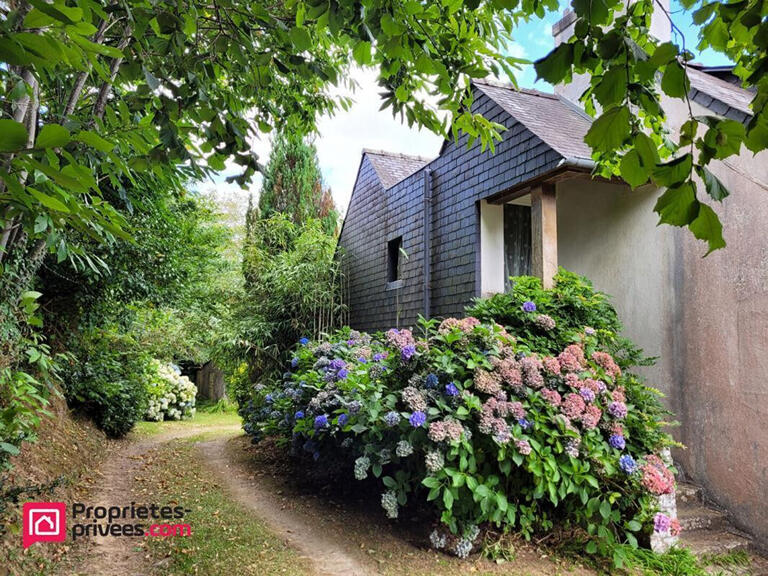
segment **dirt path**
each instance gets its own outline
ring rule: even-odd
[[[241,464],[233,462],[226,449],[227,441],[240,430],[238,426],[189,426],[149,436],[133,437],[119,443],[99,473],[98,490],[86,503],[93,506],[126,506],[133,502],[144,502],[135,481],[144,461],[153,450],[171,441],[204,434],[209,437],[213,433],[217,438],[198,442],[199,453],[204,464],[212,471],[234,500],[251,510],[266,522],[271,529],[311,561],[317,576],[364,576],[374,573],[337,541],[324,534],[322,528],[315,527],[299,514],[285,509],[279,497],[258,484]],[[96,536],[88,542],[83,562],[77,567],[76,574],[107,576],[145,576],[151,572],[141,540],[135,539]]]
[[[215,432],[228,437],[238,432],[238,426],[215,427],[197,426],[191,426],[150,436],[136,438],[132,437],[117,444],[116,450],[109,458],[100,471],[99,489],[89,501],[87,505],[108,507],[129,505],[133,501],[141,501],[140,497],[134,494],[134,479],[147,453],[163,444],[176,439]],[[149,573],[147,569],[143,551],[136,539],[98,536],[90,539],[82,566],[78,568],[77,574],[107,576],[142,576]]]
[[[259,485],[252,473],[229,457],[226,449],[227,439],[221,438],[197,444],[207,465],[218,474],[221,481],[237,501],[252,510],[266,522],[276,534],[286,539],[289,544],[310,559],[318,576],[365,576],[376,573],[335,539],[329,536],[323,527],[314,525],[306,518],[292,510],[288,510],[281,502],[279,496]]]

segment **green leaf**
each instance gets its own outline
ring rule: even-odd
[[[700,204],[696,199],[694,187],[690,182],[686,182],[680,186],[668,189],[659,198],[653,210],[660,215],[660,219],[659,223],[664,223],[679,226],[687,226],[698,216]]]
[[[678,54],[678,47],[674,44],[670,42],[666,42],[657,46],[650,60],[651,65],[656,68],[667,65],[671,61],[675,60]]]
[[[43,205],[50,209],[62,212],[69,213],[70,211],[68,207],[59,200],[35,189],[27,186],[26,190]]]
[[[675,186],[687,180],[692,170],[692,158],[690,154],[686,154],[663,165],[657,165],[653,172],[652,176],[655,183],[659,186]]]
[[[610,108],[594,121],[583,140],[595,151],[600,152],[608,152],[619,148],[630,135],[631,131],[630,119],[631,117],[629,109],[625,106],[619,106]]]
[[[552,84],[559,84],[570,72],[574,57],[574,45],[569,43],[562,43],[546,56],[534,62],[534,67],[537,74],[537,79],[542,79]]]
[[[28,135],[26,128],[23,124],[10,119],[0,119],[0,152],[15,152],[25,148],[27,143]]]
[[[664,92],[671,97],[678,98],[682,98],[688,93],[690,86],[686,73],[682,65],[678,61],[673,61],[667,65],[662,78],[661,87]]]
[[[606,0],[573,0],[572,5],[574,12],[579,16],[583,18],[592,25],[597,26],[608,24],[610,13]]]
[[[83,37],[76,34],[70,34],[69,37],[72,41],[86,51],[103,55],[112,58],[119,58],[123,57],[123,52],[120,50],[114,47],[102,44],[95,43]]]
[[[311,37],[308,29],[303,27],[293,27],[290,32],[290,39],[294,46],[300,51],[310,50],[312,44]]]
[[[611,508],[610,504],[607,500],[603,500],[600,506],[599,510],[600,514],[604,519],[608,519],[610,516],[611,512]]]
[[[704,204],[700,204],[697,217],[690,223],[689,228],[696,238],[708,242],[708,250],[705,256],[718,249],[725,247],[726,243],[722,235],[722,225],[717,215],[712,208]]]
[[[19,448],[13,445],[6,442],[0,442],[0,449],[9,454],[14,455],[18,455],[20,452]]]
[[[650,171],[653,171],[655,166],[659,161],[659,154],[655,143],[649,136],[641,132],[635,136],[634,147],[638,154],[642,165]]]
[[[447,510],[451,510],[454,502],[454,497],[450,489],[446,488],[443,493],[443,501],[444,505]]]
[[[111,152],[115,146],[114,144],[106,140],[93,131],[83,130],[76,134],[74,139],[102,152]]]
[[[620,165],[620,172],[623,179],[633,188],[643,185],[647,182],[650,174],[649,170],[642,166],[639,154],[636,150],[629,150],[622,158]]]
[[[718,2],[713,2],[704,5],[692,13],[692,19],[695,25],[700,25],[707,21],[711,16],[714,12],[717,6]]]
[[[359,41],[355,46],[353,50],[353,56],[356,62],[361,66],[370,65],[372,61],[371,48],[371,43],[367,41]]]
[[[720,202],[729,195],[729,192],[719,179],[704,166],[697,166],[696,171],[702,179],[705,185],[706,190],[709,196],[715,200]]]
[[[615,104],[619,104],[625,99],[627,91],[626,70],[624,67],[613,67],[604,74],[601,80],[594,88],[594,93],[599,103],[605,108],[607,108]]]
[[[71,136],[69,130],[58,124],[48,124],[43,127],[38,135],[34,146],[41,149],[48,148],[56,148],[64,146],[70,141]]]

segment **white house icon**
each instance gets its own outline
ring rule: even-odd
[[[32,534],[38,536],[55,536],[59,535],[59,511],[53,509],[37,510],[30,510],[30,522],[32,525]]]

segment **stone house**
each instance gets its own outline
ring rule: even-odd
[[[467,146],[466,138],[445,142],[435,159],[364,150],[339,243],[348,270],[350,325],[367,331],[414,324],[419,314],[429,317],[458,316],[473,297],[503,291],[510,275],[537,274],[548,284],[559,265],[590,278],[598,289],[610,294],[626,328],[626,334],[660,361],[644,375],[663,392],[682,425],[674,433],[687,448],[674,454],[685,476],[702,485],[708,498],[726,510],[734,524],[752,533],[760,545],[768,547],[768,235],[768,164],[763,153],[755,157],[748,151],[712,166],[712,171],[734,193],[716,208],[723,224],[727,248],[702,258],[707,249],[686,230],[658,225],[653,208],[660,191],[650,185],[634,190],[619,182],[593,179],[591,153],[582,140],[592,121],[577,105],[586,80],[579,78],[550,94],[484,81],[476,81],[473,111],[507,127],[494,153]],[[727,68],[690,67],[693,113],[721,115],[747,123],[752,94],[738,86]],[[675,131],[688,115],[684,105],[668,102],[670,128]],[[574,16],[568,15],[554,27],[557,43],[570,36]],[[654,22],[653,31],[663,42],[671,35],[662,22]]]

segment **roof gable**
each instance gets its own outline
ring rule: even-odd
[[[363,153],[368,158],[384,188],[389,189],[419,170],[429,163],[431,159],[426,158],[419,156],[414,156],[377,150],[364,149]]]
[[[517,89],[510,85],[493,83],[487,80],[474,80],[476,87],[494,101],[506,112],[537,136],[548,146],[565,158],[576,158],[591,159],[591,150],[584,141],[584,137],[589,129],[592,121],[588,115],[570,102],[556,95],[532,90]]]

